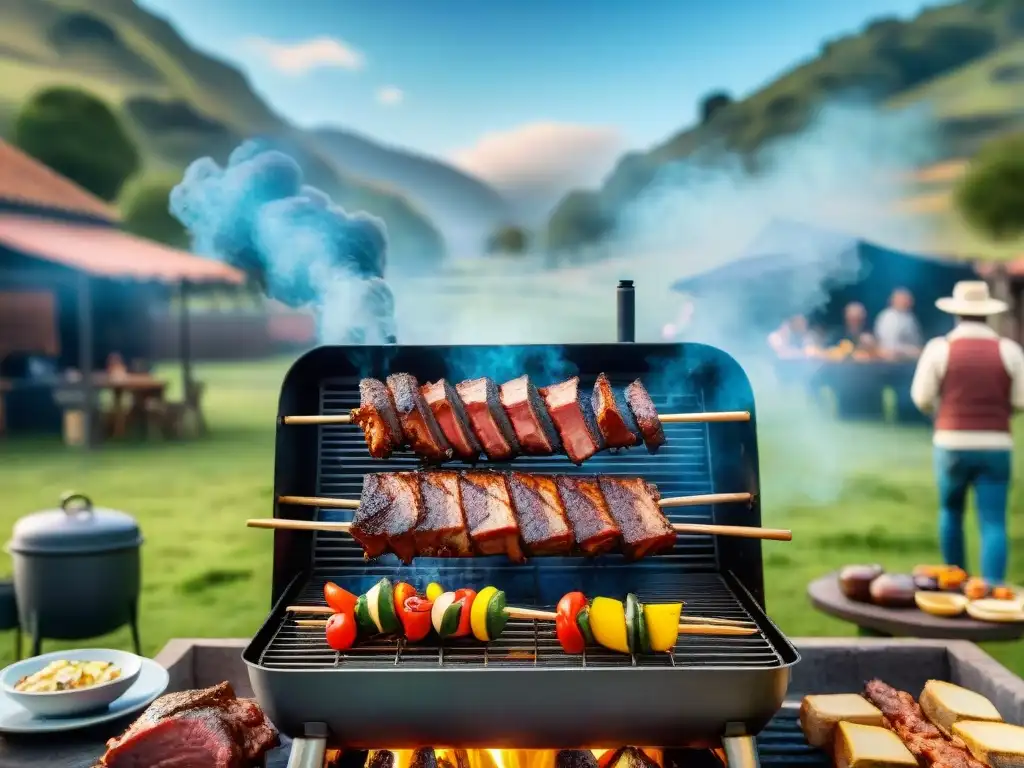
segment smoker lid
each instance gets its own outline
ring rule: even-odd
[[[81,493],[67,493],[62,497],[59,508],[35,513],[22,518],[15,524],[11,538],[6,547],[8,552],[23,554],[92,554],[140,546],[143,540],[138,525],[132,516],[120,511],[93,506],[92,499]]]

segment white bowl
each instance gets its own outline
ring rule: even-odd
[[[7,697],[38,717],[70,717],[104,709],[126,692],[140,675],[142,659],[132,653],[106,649],[80,649],[52,652],[14,663],[0,672],[0,688]],[[112,663],[121,670],[121,676],[112,681],[83,688],[52,692],[19,692],[14,687],[20,679],[39,671],[51,663],[58,660],[75,661],[104,661]]]

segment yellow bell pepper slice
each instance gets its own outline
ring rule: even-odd
[[[445,590],[441,585],[433,581],[432,583],[428,584],[425,591],[426,598],[431,601],[436,600]]]
[[[596,641],[601,645],[612,650],[628,654],[629,650],[627,638],[624,602],[604,597],[597,597],[592,601],[589,611],[590,627]]]
[[[489,603],[498,591],[496,587],[488,586],[479,591],[470,608],[471,630],[475,638],[481,642],[489,642],[490,638],[487,629],[487,619]]]
[[[682,603],[668,603],[666,604],[644,604],[643,611],[651,650],[655,652],[668,652],[674,648],[679,634],[679,623],[682,607]]]

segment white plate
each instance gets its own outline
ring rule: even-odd
[[[135,713],[149,705],[166,690],[169,682],[169,675],[161,665],[149,659],[143,659],[140,673],[134,684],[105,710],[78,717],[50,718],[38,718],[5,695],[0,694],[0,733],[51,733],[75,730],[101,724]]]
[[[985,607],[972,602],[967,605],[967,614],[978,621],[997,623],[1013,623],[1024,622],[1024,611],[1008,611],[1004,609],[996,610],[985,610]],[[987,601],[977,601],[980,602],[989,602]]]

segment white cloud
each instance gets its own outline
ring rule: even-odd
[[[400,89],[394,86],[387,86],[379,89],[376,94],[376,98],[379,103],[386,106],[396,106],[402,103],[404,99],[404,92]]]
[[[590,188],[598,186],[625,148],[621,135],[613,128],[549,122],[538,122],[519,126],[506,131],[485,134],[473,145],[450,153],[449,158],[454,164],[490,183],[512,200],[529,200],[542,209],[548,207],[570,188]]]
[[[247,46],[263,55],[274,68],[287,74],[295,76],[301,75],[315,69],[330,67],[355,71],[364,68],[365,58],[363,54],[345,42],[335,38],[321,36],[307,40],[293,43],[284,43],[265,38],[251,38],[246,41]]]

